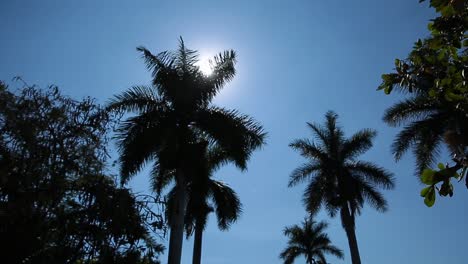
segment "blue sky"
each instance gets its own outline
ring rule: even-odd
[[[399,164],[393,161],[389,148],[397,129],[390,129],[381,120],[383,111],[398,99],[396,95],[388,96],[376,91],[382,73],[392,71],[394,58],[403,58],[410,50],[414,41],[427,34],[426,24],[434,14],[427,4],[418,4],[418,0],[306,1],[167,1],[163,0],[113,1],[32,1],[1,0],[0,5],[0,79],[12,84],[11,79],[19,74],[29,83],[41,85],[56,84],[67,94],[75,97],[92,96],[101,102],[135,84],[149,84],[150,77],[135,48],[141,44],[155,52],[175,49],[180,35],[190,48],[199,50],[204,57],[226,49],[234,49],[238,52],[237,76],[214,101],[217,105],[237,109],[252,116],[262,123],[268,133],[268,145],[253,155],[247,172],[242,173],[231,167],[222,168],[217,175],[237,191],[244,205],[243,217],[227,232],[218,231],[212,215],[204,238],[203,263],[280,263],[278,256],[286,241],[281,232],[285,226],[298,223],[306,216],[300,199],[305,186],[287,188],[288,177],[291,171],[305,160],[287,146],[293,139],[311,136],[304,122],[322,122],[326,110],[335,110],[340,116],[340,122],[348,136],[362,128],[373,128],[379,131],[374,148],[361,157],[394,171],[397,181],[396,190],[385,192],[391,209],[383,215],[366,206],[357,221],[357,236],[363,263],[416,263],[464,263],[468,213],[465,209],[468,193],[462,184],[455,185],[455,197],[438,199],[434,208],[427,209],[419,196],[420,185],[413,175],[414,161],[409,153]],[[327,220],[330,224],[328,231],[333,242],[345,252],[345,260],[329,259],[331,263],[351,263],[345,234],[338,219],[330,219],[324,214],[318,214],[318,220]],[[147,172],[143,172],[132,181],[132,186],[139,191],[149,191]],[[193,243],[189,240],[184,243],[183,263],[190,263]]]

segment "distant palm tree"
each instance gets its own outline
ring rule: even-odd
[[[229,161],[227,156],[219,148],[207,147],[205,154],[205,169],[199,171],[188,184],[188,200],[185,219],[185,225],[187,233],[187,237],[194,233],[194,243],[192,264],[201,264],[202,243],[203,235],[206,226],[209,213],[214,211],[218,220],[218,227],[222,230],[227,230],[239,217],[242,211],[242,205],[236,192],[223,182],[215,180],[212,178],[215,171],[221,166]],[[168,204],[174,203],[176,186],[168,194]]]
[[[417,175],[420,175],[422,171],[430,166],[439,152],[442,143],[445,142],[455,157],[461,160],[468,155],[466,148],[468,145],[468,115],[463,110],[463,108],[458,108],[453,102],[442,100],[436,100],[428,95],[427,90],[415,87],[411,97],[400,102],[387,109],[384,115],[383,120],[389,125],[395,127],[395,126],[406,125],[403,129],[396,137],[392,146],[392,151],[398,161],[409,148],[413,148],[417,164]]]
[[[191,174],[199,164],[200,153],[204,152],[206,139],[221,148],[239,168],[244,169],[251,152],[263,144],[265,135],[261,126],[248,116],[241,115],[236,111],[228,110],[210,105],[213,98],[224,85],[235,76],[235,51],[226,51],[215,56],[211,64],[213,72],[208,76],[203,74],[197,65],[198,52],[187,49],[181,38],[179,48],[176,52],[164,52],[154,55],[142,46],[138,48],[152,74],[152,86],[135,86],[123,93],[114,97],[107,107],[111,111],[135,113],[135,115],[127,118],[120,127],[118,134],[122,181],[125,182],[142,168],[148,161],[153,161],[152,178],[160,178],[157,182],[171,181],[173,178],[162,179],[168,175],[172,175],[177,183],[176,202],[171,210],[172,220],[169,224],[171,229],[168,259],[168,264],[180,264],[184,225],[184,218],[187,199],[187,184],[190,180]],[[155,186],[157,192],[161,191],[161,186]]]
[[[292,264],[296,258],[302,255],[305,257],[308,264],[327,264],[325,254],[330,254],[342,259],[343,257],[343,251],[332,245],[328,235],[324,231],[328,225],[324,222],[317,223],[310,219],[306,219],[302,222],[301,226],[295,225],[284,229],[284,235],[288,237],[288,245],[279,256],[284,260],[284,264]]]
[[[394,187],[393,175],[384,169],[369,162],[360,161],[355,158],[372,147],[372,139],[377,135],[374,130],[366,129],[359,131],[350,138],[346,139],[342,130],[336,123],[338,115],[331,111],[326,114],[326,121],[324,126],[308,123],[308,125],[317,138],[315,143],[307,139],[296,140],[289,145],[310,160],[293,171],[290,177],[289,186],[293,186],[308,179],[308,185],[305,191],[303,200],[307,211],[313,214],[319,211],[323,205],[332,218],[339,212],[341,217],[341,221],[347,235],[353,264],[361,264],[355,230],[355,216],[359,215],[365,201],[378,210],[384,212],[387,208],[387,204],[382,194],[378,192],[377,188],[390,189]]]

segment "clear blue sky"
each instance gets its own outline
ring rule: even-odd
[[[227,232],[218,231],[211,216],[203,247],[203,263],[280,263],[278,255],[287,241],[282,235],[283,226],[299,223],[306,214],[300,201],[304,186],[287,188],[288,175],[304,160],[287,146],[293,139],[311,136],[305,125],[306,121],[322,122],[325,111],[332,109],[340,115],[340,122],[348,135],[362,128],[376,128],[379,132],[374,148],[362,157],[393,171],[397,179],[397,189],[385,193],[390,205],[389,213],[381,214],[366,206],[357,222],[357,235],[363,263],[464,264],[466,257],[465,246],[468,232],[466,203],[468,192],[461,184],[457,184],[454,198],[438,199],[434,208],[427,209],[419,196],[420,185],[413,175],[413,157],[409,154],[399,163],[394,163],[389,147],[397,130],[388,128],[381,120],[383,111],[397,99],[376,91],[382,73],[392,71],[394,58],[406,56],[416,39],[427,34],[426,24],[433,14],[426,4],[418,4],[417,0],[307,1],[176,1],[152,0],[124,1],[2,0],[0,4],[0,79],[11,83],[11,78],[19,75],[29,82],[43,86],[56,83],[67,94],[78,97],[93,96],[101,102],[135,84],[149,84],[150,77],[134,47],[143,45],[155,52],[176,48],[179,35],[183,36],[188,46],[199,50],[204,55],[231,48],[238,52],[238,75],[219,95],[215,104],[237,109],[256,118],[269,133],[267,146],[253,155],[247,172],[241,173],[230,167],[221,170],[217,176],[231,185],[239,194],[244,205],[243,217]],[[319,214],[319,218],[330,222],[329,233],[333,242],[345,251],[345,261],[330,258],[331,263],[351,263],[345,234],[338,219],[330,219],[324,214]],[[136,190],[148,191],[147,174],[141,173],[132,183]],[[191,263],[192,241],[185,241],[183,263]]]

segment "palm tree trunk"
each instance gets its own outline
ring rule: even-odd
[[[344,228],[347,235],[350,250],[352,262],[352,264],[361,264],[360,255],[356,237],[354,220],[350,213],[348,208],[346,207],[341,209],[342,219],[343,223],[342,223]]]
[[[185,178],[181,172],[177,172],[176,179],[176,185],[177,190],[176,199],[176,205],[172,208],[171,212],[172,216],[170,226],[170,237],[168,259],[168,264],[180,264],[181,262],[182,246],[183,242],[184,224],[185,213],[187,200],[187,191],[185,182]]]
[[[193,254],[192,263],[195,264],[201,264],[202,244],[203,232],[203,228],[202,224],[197,221],[195,228],[194,246],[193,250]]]

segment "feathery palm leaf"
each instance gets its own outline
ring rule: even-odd
[[[330,111],[325,114],[325,125],[307,123],[315,136],[315,141],[303,139],[293,141],[290,145],[293,149],[298,151],[308,162],[295,169],[290,177],[289,186],[293,186],[308,179],[307,187],[304,192],[303,201],[307,211],[311,214],[317,213],[322,206],[332,218],[340,212],[343,226],[347,232],[349,238],[354,236],[354,217],[360,214],[361,210],[366,202],[379,211],[386,211],[387,203],[377,188],[390,189],[394,187],[393,175],[384,169],[372,163],[357,160],[358,156],[372,147],[372,141],[376,135],[375,130],[366,129],[359,131],[349,138],[345,138],[343,130],[337,124],[337,115]],[[353,263],[360,263],[356,242],[352,251]]]
[[[412,149],[416,160],[416,175],[421,175],[422,171],[432,165],[435,159],[439,154],[439,149],[444,142],[453,153],[461,156],[466,156],[466,145],[468,145],[468,140],[464,139],[468,133],[468,116],[453,103],[442,100],[435,100],[426,93],[416,92],[409,98],[397,103],[386,110],[383,119],[389,126],[399,126],[404,125],[403,129],[397,135],[392,146],[392,151],[397,162],[407,150]],[[457,135],[458,139],[455,143],[448,140],[445,136],[451,133]]]
[[[217,55],[212,63],[213,74],[209,76],[204,75],[196,64],[198,57],[197,52],[187,48],[181,38],[176,52],[162,52],[155,55],[142,46],[136,49],[141,53],[147,67],[152,73],[152,86],[136,86],[121,94],[114,97],[108,104],[109,111],[120,112],[131,112],[135,114],[122,122],[117,132],[119,147],[122,181],[123,183],[138,172],[147,162],[154,161],[151,184],[158,193],[175,181],[179,185],[176,191],[168,193],[174,196],[168,205],[175,218],[171,219],[171,243],[174,247],[169,246],[169,258],[171,263],[179,261],[183,235],[184,210],[188,184],[194,184],[198,174],[202,174],[204,163],[200,159],[204,158],[203,152],[205,141],[219,149],[224,155],[218,157],[218,165],[233,160],[239,168],[245,169],[247,161],[253,151],[264,144],[265,134],[262,127],[250,117],[231,111],[210,106],[211,100],[223,86],[235,76],[235,52],[229,51]]]
[[[285,228],[283,232],[286,237],[288,237],[288,243],[286,248],[281,252],[280,257],[284,262],[292,264],[296,258],[302,255],[306,258],[307,263],[317,263],[318,260],[326,264],[325,254],[333,255],[339,258],[344,258],[343,252],[332,244],[327,234],[324,233],[328,225],[324,222],[316,223],[310,219],[306,219],[299,225],[295,225]]]

